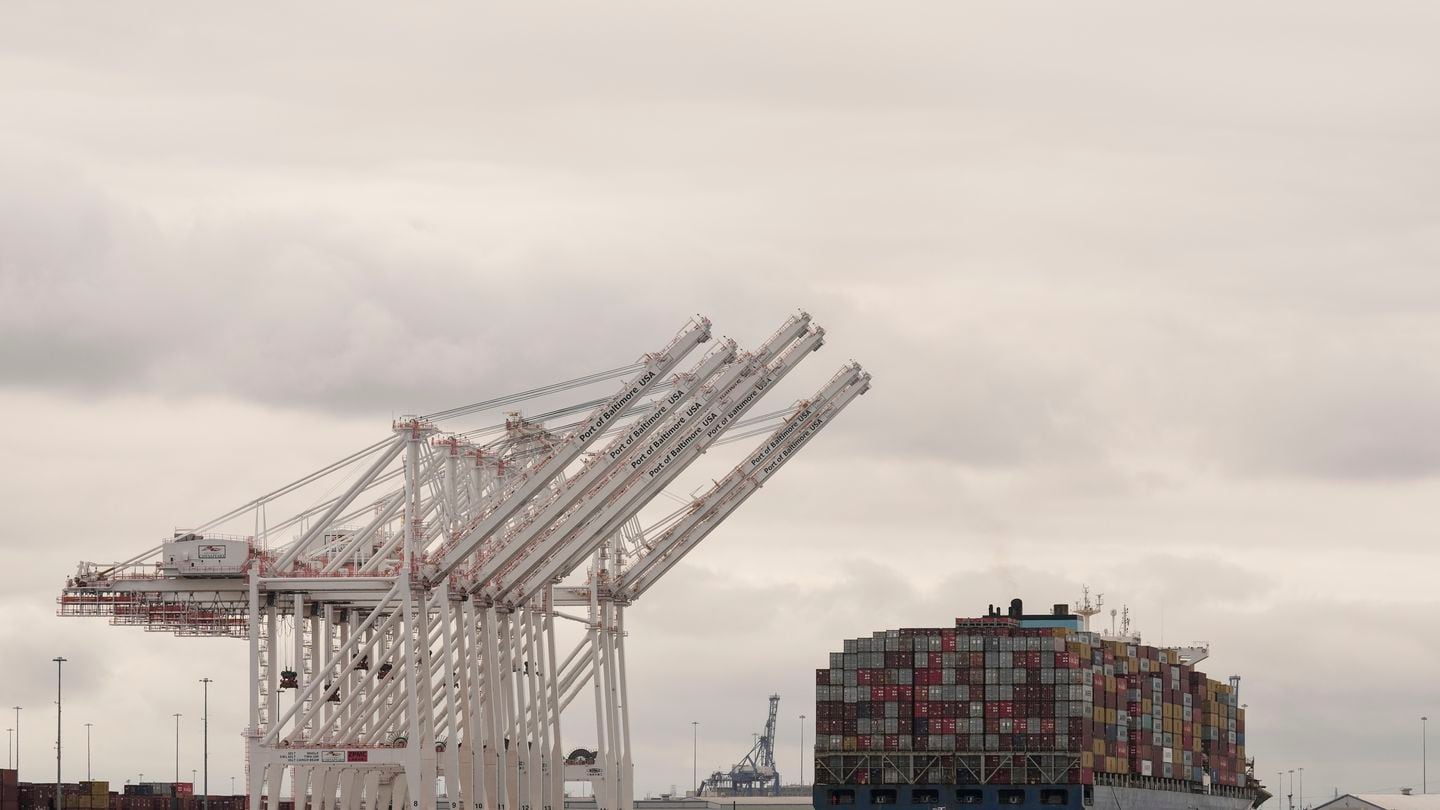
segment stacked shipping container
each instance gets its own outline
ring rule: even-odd
[[[18,774],[16,770],[10,769],[0,769],[0,810],[19,810]]]
[[[110,804],[109,783],[104,781],[83,782],[63,784],[63,807],[67,810],[109,810]],[[19,810],[28,810],[28,808],[50,808],[54,806],[55,788],[54,783],[21,783],[19,787]]]
[[[190,783],[174,783],[178,797],[171,797],[172,783],[149,783],[125,786],[126,794],[110,792],[108,781],[63,784],[65,810],[202,810],[204,799],[193,795]],[[55,787],[54,783],[19,783],[15,770],[0,769],[0,810],[47,810],[54,807]],[[210,796],[208,810],[245,810],[247,803],[244,796]],[[278,810],[289,810],[292,802],[282,801]]]
[[[879,768],[844,766],[842,781],[859,785],[905,781],[1037,784],[1094,784],[1096,774],[1129,775],[1245,787],[1244,715],[1229,684],[1214,681],[1180,661],[1179,653],[1062,626],[1024,627],[1017,619],[993,614],[981,619],[957,620],[955,628],[891,630],[845,641],[843,651],[830,654],[830,668],[816,670],[817,774],[824,774],[824,758],[836,754],[887,753],[878,760],[894,762],[893,752],[926,752],[926,773],[897,778]]]

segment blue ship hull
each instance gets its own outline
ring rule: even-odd
[[[1252,805],[1252,797],[1105,785],[1094,786],[1075,784],[1033,785],[922,785],[816,785],[812,793],[814,810],[1245,810]]]

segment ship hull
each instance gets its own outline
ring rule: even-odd
[[[815,786],[813,793],[814,810],[1247,810],[1252,800],[1244,797],[1169,790],[1103,785],[1063,785],[989,785],[960,787],[953,785],[879,785]]]

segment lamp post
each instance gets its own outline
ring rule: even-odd
[[[698,721],[692,721],[692,794],[698,795]]]
[[[1427,750],[1428,744],[1428,730],[1427,726],[1428,716],[1422,716],[1422,794],[1428,794],[1428,754]]]
[[[7,768],[13,768],[14,742],[14,728],[7,728]]]
[[[88,722],[84,724],[86,729],[87,781],[93,781],[91,766],[91,731],[93,723]]]
[[[52,660],[57,664],[57,727],[56,750],[57,761],[56,766],[56,787],[55,806],[56,810],[63,810],[62,754],[62,682],[63,664],[68,659],[58,656]]]
[[[15,769],[17,772],[17,781],[18,776],[20,761],[21,742],[20,737],[20,712],[22,707],[17,705],[13,707],[15,714]]]
[[[1294,806],[1294,769],[1288,769],[1287,772],[1290,776],[1290,789],[1287,795],[1287,802],[1289,810],[1293,810]]]
[[[805,720],[807,716],[802,714],[800,717],[800,754],[801,758],[800,763],[801,764],[800,777],[798,784],[803,785],[804,783],[805,750],[804,745]]]
[[[174,781],[179,784],[180,778],[179,758],[180,742],[180,719],[183,715],[180,713],[174,713],[175,723],[175,772]]]
[[[213,680],[203,676],[200,680],[203,686],[203,703],[202,726],[203,745],[202,766],[204,773],[204,777],[202,805],[203,810],[208,810],[208,686]]]
[[[1277,790],[1275,796],[1277,803],[1283,804],[1284,776],[1283,771],[1277,771]]]
[[[1299,778],[1299,788],[1298,790],[1299,798],[1302,810],[1305,806],[1304,802],[1303,781],[1303,774],[1304,768],[1298,768]]]
[[[230,779],[231,785],[231,796],[235,795],[235,786],[234,788],[235,777],[231,775]]]

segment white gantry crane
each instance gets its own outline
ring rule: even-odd
[[[823,343],[824,331],[800,312],[751,352],[723,339],[687,367],[681,364],[712,336],[708,319],[695,318],[667,345],[628,366],[436,414],[400,418],[387,438],[120,563],[82,563],[60,598],[60,615],[109,617],[113,623],[184,635],[244,637],[249,643],[249,722],[245,731],[249,808],[276,810],[282,797],[317,810],[434,809],[440,783],[450,806],[485,810],[562,810],[565,780],[591,780],[599,810],[632,810],[634,795],[625,658],[624,610],[718,526],[869,386],[870,375],[849,362],[814,394],[775,412],[750,414],[786,375]],[[699,495],[677,498],[666,487],[711,447],[755,436],[764,437],[732,470]],[[621,379],[614,394],[570,403],[529,418],[508,411],[502,426],[443,434],[437,423],[550,397],[562,397]],[[566,765],[560,716],[588,688],[593,696],[595,750]],[[640,513],[663,493],[681,507],[646,526]],[[557,620],[576,621],[577,644],[557,642]],[[237,522],[252,532],[241,536],[220,533]]]

